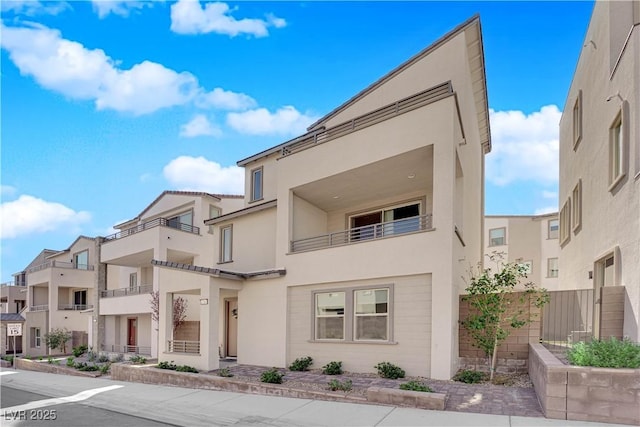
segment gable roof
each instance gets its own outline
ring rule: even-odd
[[[51,254],[44,257],[47,259],[57,256],[58,255],[66,252],[70,252],[71,248],[81,239],[93,240],[97,239],[94,237],[90,237],[82,235],[79,235],[69,246],[69,247],[63,250],[57,251],[55,251]]]
[[[25,318],[24,318],[18,313],[0,313],[0,321],[10,321],[25,322]]]

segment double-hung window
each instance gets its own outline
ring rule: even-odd
[[[232,242],[233,230],[232,225],[229,225],[221,227],[220,257],[220,263],[228,262],[232,262]]]
[[[354,340],[388,340],[389,306],[389,289],[372,289],[370,290],[360,290],[354,291],[355,296],[354,323]]]
[[[345,292],[330,292],[326,293],[319,293],[315,294],[315,339],[320,340],[344,340],[345,336]]]
[[[547,266],[548,268],[547,273],[547,277],[550,278],[557,278],[558,276],[558,258],[553,257],[555,258],[548,258],[547,261]]]
[[[490,229],[489,232],[489,246],[500,246],[505,245],[506,241],[506,230],[505,226],[500,228]]]
[[[552,219],[548,221],[548,239],[558,239],[559,233],[559,219]]]
[[[263,167],[258,168],[251,171],[251,201],[257,201],[263,199]]]

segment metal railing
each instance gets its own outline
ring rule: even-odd
[[[52,260],[27,269],[27,273],[32,273],[46,269],[51,268],[61,268],[82,270],[86,270],[90,271],[94,270],[94,266],[92,265],[81,264],[77,265],[73,263],[69,262],[64,262]]]
[[[43,305],[34,305],[29,307],[29,311],[31,312],[48,311],[49,309],[48,303]]]
[[[151,356],[151,347],[141,346],[122,345],[108,344],[104,344],[100,346],[102,351],[117,353],[131,353],[144,355]]]
[[[593,332],[594,296],[594,289],[583,289],[581,290],[553,291],[549,292],[550,298],[549,302],[544,306],[542,314],[541,337],[542,344],[552,350],[556,349],[561,350],[570,347],[575,343],[581,341],[591,341]]]
[[[11,281],[7,282],[0,284],[0,287],[14,287],[12,286],[22,287],[26,286],[26,281],[17,281],[19,282],[14,281]]]
[[[102,290],[100,294],[100,298],[121,297],[121,296],[136,295],[150,293],[153,291],[153,285],[139,285],[141,286],[121,288],[109,290]]]
[[[129,228],[105,237],[105,243],[123,238],[153,228],[160,226],[167,227],[190,233],[199,235],[200,231],[199,227],[188,224],[178,222],[172,219],[171,220],[164,218],[158,218],[133,227]]]
[[[200,353],[200,342],[198,341],[168,340],[168,352],[179,353],[196,353],[194,354]]]
[[[376,239],[431,229],[432,227],[432,214],[425,215],[402,219],[394,221],[375,224],[359,227],[309,238],[295,240],[290,243],[290,252],[299,252],[354,243],[359,243],[371,240]]]
[[[58,310],[76,310],[74,311],[81,310],[85,310],[93,308],[93,305],[87,304],[58,304]]]

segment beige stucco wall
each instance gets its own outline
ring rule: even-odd
[[[27,301],[27,287],[23,286],[2,286],[0,289],[0,295],[8,300],[6,301],[8,302],[0,303],[0,312],[5,313],[17,313],[18,305],[15,303],[18,301]]]
[[[289,287],[288,292],[288,328],[289,340],[287,348],[287,365],[299,357],[312,356],[314,361],[314,368],[319,368],[331,361],[343,361],[343,369],[352,372],[375,372],[374,365],[383,361],[391,362],[401,367],[410,375],[429,377],[431,364],[430,359],[431,337],[431,277],[427,275],[395,277],[336,283]],[[313,291],[337,291],[359,287],[375,287],[392,286],[393,310],[390,326],[393,336],[393,343],[360,343],[354,342],[344,343],[313,341],[313,324],[314,320]]]
[[[570,240],[562,246],[560,257],[560,281],[563,287],[583,289],[594,287],[594,279],[590,279],[590,272],[594,272],[594,263],[609,253],[617,253],[614,284],[626,286],[624,335],[636,341],[640,340],[640,262],[640,187],[640,35],[638,3],[627,2],[596,2],[591,22],[585,38],[585,47],[575,46],[581,53],[560,124],[560,176],[559,199],[562,206],[570,197],[577,182],[582,179],[582,226],[574,231],[572,225]],[[625,150],[623,157],[624,178],[613,188],[609,186],[609,129],[622,107],[627,125],[624,130]],[[574,151],[572,113],[575,100],[581,89],[583,98],[582,139]],[[624,53],[619,55],[634,22],[635,24]],[[614,70],[618,55],[621,60]]]
[[[275,199],[277,194],[278,185],[279,185],[277,177],[278,161],[277,163],[278,154],[274,154],[251,162],[245,165],[245,192],[244,207],[249,207],[256,204]],[[263,168],[263,198],[255,201],[251,201],[252,171],[253,171],[261,167]]]

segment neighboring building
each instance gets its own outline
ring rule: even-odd
[[[527,279],[536,285],[551,291],[560,289],[558,278],[559,270],[559,247],[558,243],[559,225],[558,213],[524,216],[506,215],[485,215],[484,232],[485,256],[484,265],[495,270],[497,265],[489,258],[496,253],[501,254],[503,262],[517,262],[527,265],[529,272]]]
[[[158,326],[152,323],[151,292],[159,290],[164,272],[151,264],[152,258],[190,264],[208,262],[213,258],[214,239],[210,229],[204,226],[204,220],[241,208],[244,203],[242,196],[217,195],[200,192],[176,191],[165,191],[133,219],[116,226],[119,232],[104,238],[101,248],[101,262],[106,264],[107,279],[100,291],[98,333],[100,337],[97,347],[106,352],[143,354],[158,357]],[[177,341],[192,341],[195,328],[199,330],[198,317],[192,313],[199,311],[200,300],[194,295],[183,295],[188,305],[186,324],[178,331]],[[165,306],[160,310],[165,312]]]
[[[26,284],[20,283],[13,281],[15,282],[4,283],[0,285],[0,313],[18,313],[24,309],[26,305]]]
[[[68,329],[72,334],[72,340],[68,344],[69,349],[74,346],[91,343],[93,325],[97,319],[93,311],[98,285],[105,275],[99,264],[99,239],[80,236],[66,250],[60,251],[43,250],[29,265],[23,272],[17,273],[15,277],[24,277],[27,287],[27,309],[23,312],[26,322],[24,333],[24,353],[33,356],[41,356],[58,352],[47,348],[44,337],[47,332],[55,328]]]
[[[0,315],[0,355],[6,355],[21,354],[24,346],[24,341],[25,319],[18,313],[10,313],[2,312]],[[14,325],[18,324],[22,325],[22,331],[24,333],[20,336],[8,336],[8,325]],[[15,353],[14,350],[14,343],[15,345]]]
[[[564,288],[595,289],[593,333],[598,339],[601,328],[614,329],[621,326],[623,335],[635,341],[640,341],[639,321],[640,317],[640,1],[597,1],[595,5],[560,123],[560,234],[560,282]],[[601,291],[603,287],[625,287],[620,297],[624,305],[624,318],[602,319]]]
[[[246,199],[244,209],[207,220],[215,242],[207,251],[146,251],[135,266],[146,266],[150,255],[154,257],[153,283],[160,290],[159,359],[209,370],[219,367],[219,356],[237,356],[238,363],[284,367],[298,357],[313,356],[315,367],[340,359],[347,371],[373,371],[374,364],[386,360],[402,366],[408,374],[448,380],[458,368],[458,299],[468,265],[482,262],[484,155],[491,149],[482,38],[479,17],[473,17],[312,125],[306,134],[238,162],[245,170]],[[171,325],[171,300],[179,296],[197,298],[198,308],[190,319],[201,323],[190,340],[178,339]],[[109,247],[117,242],[103,244],[103,261],[125,260]],[[122,252],[134,252],[143,246],[122,243]]]

